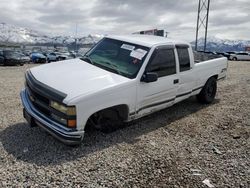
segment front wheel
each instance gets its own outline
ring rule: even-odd
[[[112,109],[108,109],[97,113],[92,116],[90,120],[91,120],[91,124],[93,125],[95,129],[99,130],[105,133],[109,133],[114,131],[118,129],[122,126],[123,122],[121,117],[120,117],[118,112],[116,110]]]
[[[201,91],[197,96],[198,101],[205,104],[209,104],[212,103],[215,97],[217,90],[217,82],[216,78],[212,77],[206,82],[206,83],[204,87],[203,87]]]
[[[235,57],[231,60],[236,61],[237,61],[237,58]]]

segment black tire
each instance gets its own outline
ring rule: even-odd
[[[212,103],[215,97],[217,90],[217,82],[216,78],[212,77],[210,78],[209,78],[205,85],[202,89],[200,93],[196,96],[198,101],[201,103],[205,104],[209,104]]]
[[[28,123],[28,124],[30,128],[37,127],[39,126],[35,123],[34,119],[31,123]]]
[[[103,111],[97,113],[91,117],[91,124],[94,125],[94,128],[101,131],[105,133],[109,133],[114,131],[118,129],[122,126],[123,122],[121,117],[120,117],[118,112],[114,109],[107,109]]]
[[[235,57],[231,60],[236,61],[237,61],[237,58]]]
[[[20,66],[23,66],[25,64],[21,63]]]

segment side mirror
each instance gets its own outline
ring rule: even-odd
[[[144,73],[141,79],[142,82],[151,83],[149,82],[154,82],[158,80],[158,74],[156,73],[151,72],[147,72],[145,73]]]

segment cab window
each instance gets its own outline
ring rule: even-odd
[[[180,72],[181,72],[185,71],[190,70],[190,59],[188,49],[187,47],[177,47],[178,58],[179,60],[180,68]]]

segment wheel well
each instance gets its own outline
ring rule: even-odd
[[[87,123],[88,125],[90,121],[91,123],[92,118],[99,118],[97,117],[101,115],[99,114],[104,114],[109,116],[113,116],[116,114],[112,113],[112,111],[116,111],[118,116],[120,116],[117,118],[121,118],[122,121],[124,121],[128,119],[129,109],[127,105],[125,104],[121,104],[123,105],[118,105],[106,108],[98,111],[92,114],[88,119]]]
[[[213,75],[215,76],[211,76],[209,79],[213,77],[214,78],[217,80],[218,79],[218,75]]]
[[[117,111],[119,115],[122,119],[123,120],[129,119],[128,118],[129,109],[127,105],[123,104],[124,105],[119,105],[112,107],[106,109],[111,109]],[[105,109],[103,110],[101,111],[103,111],[107,110]]]
[[[207,83],[210,78],[215,78],[217,80],[218,79],[218,75],[214,75],[210,77],[209,77],[206,82],[205,85]]]

